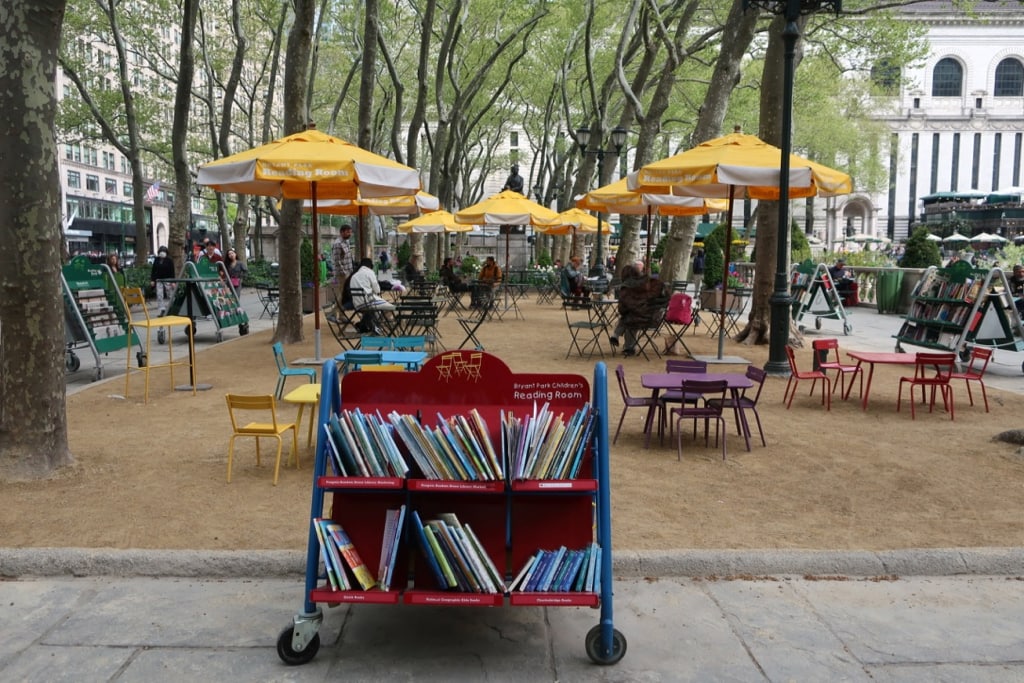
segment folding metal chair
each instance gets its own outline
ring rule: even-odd
[[[480,327],[488,318],[491,311],[496,303],[492,293],[475,300],[474,307],[470,311],[470,315],[457,318],[458,323],[466,334],[466,336],[457,348],[462,349],[471,341],[474,349],[480,351],[484,350],[483,344],[476,335]]]
[[[603,357],[603,352],[600,342],[600,336],[605,332],[606,326],[602,319],[598,316],[594,316],[592,308],[586,300],[566,299],[563,303],[563,309],[571,339],[565,359],[569,358],[574,348],[580,357],[592,358],[595,351]],[[588,317],[583,319],[583,313]],[[581,336],[583,343],[581,347]]]
[[[636,343],[635,354],[644,356],[645,360],[650,360],[646,352],[647,348],[651,350],[661,359],[661,353],[658,347],[664,322],[664,318],[666,310],[666,306],[661,306],[654,310],[651,315],[646,326],[633,330],[636,337]]]
[[[682,437],[681,422],[685,419],[692,419],[694,423],[694,438],[696,438],[698,420],[704,419],[705,447],[709,441],[709,422],[714,419],[716,426],[716,447],[721,433],[722,451],[723,461],[726,457],[726,425],[723,415],[723,407],[728,389],[728,382],[724,380],[702,380],[684,379],[681,383],[681,391],[685,394],[701,395],[704,399],[703,406],[696,402],[692,404],[684,403],[678,408],[672,409],[672,415],[676,417],[676,429],[678,433],[677,448],[677,460],[681,460],[682,450]]]
[[[915,375],[900,377],[898,395],[897,412],[901,411],[903,384],[909,384],[909,397],[911,408],[912,419],[916,419],[914,392],[915,387],[921,387],[923,403],[926,399],[925,390],[930,387],[929,412],[933,412],[936,389],[940,392],[942,397],[944,408],[950,415],[951,420],[955,419],[954,404],[952,389],[949,383],[956,364],[956,353],[916,353]]]

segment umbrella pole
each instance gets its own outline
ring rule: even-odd
[[[650,206],[647,207],[646,222],[647,235],[646,254],[646,265],[648,274],[651,274],[651,231],[652,227],[651,210]]]
[[[732,233],[734,185],[730,185],[728,202],[726,240],[724,251],[724,258],[722,278],[722,296],[719,301],[720,313],[720,321],[718,345],[718,360],[722,360],[724,353],[724,341],[726,326],[726,308],[725,304],[728,291],[728,285],[729,267],[731,252]]]
[[[312,234],[314,253],[314,263],[313,300],[315,328],[314,337],[314,345],[315,359],[318,363],[321,359],[320,330],[320,277],[319,260],[320,256],[318,222],[317,207],[317,182],[312,180],[311,185],[312,229]]]

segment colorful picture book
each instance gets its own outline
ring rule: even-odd
[[[595,592],[600,590],[600,571],[601,549],[595,542],[582,549],[571,550],[563,546],[555,550],[540,550],[529,558],[508,587],[509,592]]]
[[[502,447],[509,464],[509,477],[514,480],[533,479],[573,479],[577,477],[582,460],[594,426],[594,412],[590,403],[584,404],[565,422],[562,414],[555,415],[546,403],[538,409],[534,407],[533,413],[521,418],[510,412],[502,412]]]
[[[333,590],[351,590],[354,586],[347,575],[349,571],[364,591],[378,585],[342,527],[331,519],[314,518],[312,523],[321,548],[321,553],[328,581]]]
[[[387,416],[398,440],[404,445],[423,477],[427,479],[461,481],[499,481],[505,478],[503,463],[491,441],[488,427],[482,416],[474,409],[467,414],[448,417],[438,414],[436,426],[432,427],[422,424],[415,416],[393,412]]]
[[[404,525],[406,506],[401,504],[400,508],[387,510],[385,516],[385,525],[377,581],[382,591],[390,590],[398,551],[401,542]]]
[[[443,590],[494,594],[506,592],[506,587],[502,576],[471,527],[462,524],[454,513],[444,513],[424,522],[415,509],[412,513],[414,531],[420,547],[438,587]]]

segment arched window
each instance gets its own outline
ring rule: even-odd
[[[963,70],[960,64],[952,58],[943,58],[934,66],[933,76],[932,97],[959,97],[962,93]]]
[[[873,85],[881,94],[892,95],[898,93],[900,82],[900,67],[896,64],[887,58],[882,58],[872,66],[870,74]]]
[[[1008,58],[1003,60],[998,64],[995,72],[994,93],[995,97],[1021,97],[1024,93],[1024,66],[1017,58]]]

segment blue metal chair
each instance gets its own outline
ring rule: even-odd
[[[286,379],[291,376],[308,377],[310,383],[317,383],[317,377],[316,370],[311,368],[290,368],[284,356],[282,343],[278,342],[273,344],[273,350],[279,374],[278,380],[275,393],[275,398],[279,401],[282,397]]]
[[[365,335],[360,338],[358,350],[385,350],[389,351],[394,349],[395,346],[393,337],[379,336],[373,336]]]
[[[364,365],[382,365],[383,363],[381,351],[350,350],[345,352],[343,370],[343,374],[347,374],[350,371],[357,370],[361,370]]]

